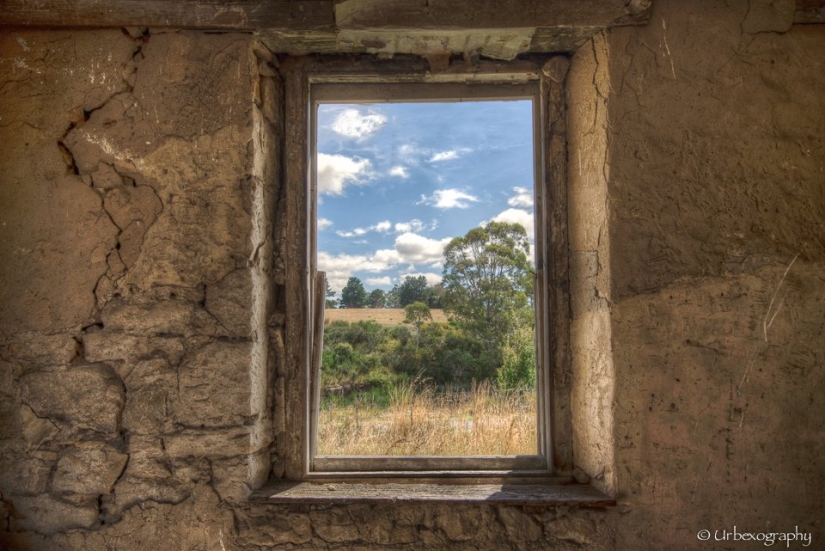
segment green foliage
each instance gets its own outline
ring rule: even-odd
[[[444,253],[445,260],[443,282],[445,291],[443,298],[445,309],[453,314],[467,331],[478,338],[490,350],[500,349],[520,324],[525,312],[529,311],[529,297],[532,293],[532,278],[528,257],[529,247],[526,233],[522,225],[497,222],[491,222],[484,226],[471,229],[464,237],[454,238],[446,247]]]
[[[368,294],[367,301],[367,306],[370,308],[384,308],[386,303],[386,294],[383,290],[379,289],[375,289]]]
[[[498,386],[504,389],[535,388],[536,382],[536,349],[533,331],[525,327],[517,329],[502,349],[502,362],[496,376]]]
[[[367,294],[360,279],[356,277],[350,277],[345,287],[342,289],[340,303],[347,308],[362,308],[366,305],[367,299]]]
[[[429,306],[422,302],[414,302],[404,306],[406,316],[403,323],[409,323],[414,324],[419,330],[425,321],[432,321],[432,317]]]
[[[427,291],[428,285],[425,275],[415,277],[411,276],[406,276],[399,288],[398,292],[399,298],[399,304],[402,308],[415,302],[419,302],[426,303],[427,297]]]

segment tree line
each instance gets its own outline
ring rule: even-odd
[[[334,298],[336,293],[327,285],[326,300],[326,308],[403,308],[410,304],[417,302],[422,302],[430,308],[442,308],[441,299],[444,293],[444,288],[442,284],[429,285],[425,276],[406,276],[403,282],[394,286],[391,290],[386,292],[380,288],[368,292],[359,278],[355,277],[350,277],[341,292],[341,298],[337,300]]]
[[[491,379],[508,388],[535,384],[535,354],[533,302],[533,272],[529,260],[529,244],[525,229],[521,225],[498,222],[491,222],[483,226],[471,229],[465,236],[455,238],[445,247],[442,283],[430,286],[424,276],[408,276],[388,293],[378,289],[368,293],[358,278],[352,276],[335,302],[333,292],[327,287],[327,304],[351,308],[406,308],[407,322],[415,326],[415,330],[403,328],[383,329],[369,322],[350,324],[335,322],[325,332],[324,368],[329,377],[365,377],[374,384],[400,377],[423,376],[439,384],[463,384],[475,380]],[[450,319],[450,324],[424,323],[430,319],[429,308],[443,308]]]

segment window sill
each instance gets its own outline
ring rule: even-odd
[[[399,503],[403,502],[420,503],[485,503],[509,505],[607,507],[616,505],[616,501],[590,486],[578,484],[561,485],[539,484],[442,484],[420,483],[375,483],[309,482],[278,482],[270,485],[256,492],[250,497],[250,501],[261,503],[286,504],[314,504],[319,505],[365,503]]]

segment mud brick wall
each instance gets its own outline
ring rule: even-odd
[[[607,434],[613,445],[581,469],[617,491],[618,506],[601,510],[471,505],[276,506],[247,502],[248,492],[284,469],[276,412],[282,385],[284,276],[282,167],[280,150],[282,95],[276,60],[249,35],[190,31],[2,29],[0,41],[0,550],[191,550],[333,549],[570,550],[763,549],[763,543],[698,542],[700,529],[810,532],[814,549],[823,546],[825,416],[825,26],[792,25],[786,2],[656,0],[648,26],[612,29],[578,49],[567,77],[570,255],[575,422],[593,424],[579,430],[574,453]],[[615,373],[611,425],[593,414],[586,390],[604,373]]]
[[[0,139],[2,143],[0,309],[1,406],[0,483],[4,504],[4,531],[29,531],[47,535],[131,524],[154,514],[171,526],[185,521],[169,519],[160,507],[196,501],[200,507],[237,501],[268,476],[272,409],[265,379],[271,372],[265,314],[271,299],[274,194],[271,184],[277,149],[272,147],[276,99],[272,68],[249,36],[115,30],[94,32],[24,31],[2,34]],[[232,517],[211,509],[203,518],[204,538],[231,532]],[[26,536],[7,545],[28,548]]]

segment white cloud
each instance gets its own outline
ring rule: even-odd
[[[519,209],[510,208],[500,213],[493,218],[492,221],[519,224],[524,227],[530,240],[533,240],[534,230],[534,217],[532,213]]]
[[[415,232],[420,231],[425,227],[424,223],[420,220],[414,219],[407,222],[400,222],[395,224],[394,227],[395,231],[399,233]]]
[[[405,179],[410,177],[409,171],[405,167],[401,166],[393,166],[389,173],[391,176],[399,177]]]
[[[318,153],[317,158],[317,167],[318,189],[319,194],[334,195],[342,195],[345,185],[352,184],[362,184],[369,176],[370,160],[351,158],[338,154],[330,154]]]
[[[395,245],[395,249],[398,255],[403,262],[412,264],[419,263],[428,263],[437,262],[441,260],[444,248],[451,241],[451,237],[440,240],[431,239],[412,233],[403,233],[396,238]]]
[[[512,207],[533,207],[533,196],[529,189],[521,187],[514,187],[513,191],[517,194],[508,199],[508,204]]]
[[[330,220],[322,217],[317,219],[317,230],[320,231],[333,225],[333,222]]]
[[[386,220],[376,224],[370,228],[375,231],[384,233],[389,231],[392,227],[391,221]]]
[[[445,189],[441,190],[436,190],[431,197],[421,196],[421,203],[429,204],[441,209],[460,208],[468,208],[470,202],[479,202],[478,198],[474,196],[457,189]]]
[[[368,227],[355,228],[350,231],[339,230],[335,232],[338,236],[347,238],[361,236],[371,231],[374,231],[384,233],[388,232],[392,227],[392,222],[386,220]]]
[[[355,228],[350,231],[346,231],[340,230],[336,231],[336,235],[347,238],[360,236],[365,234],[369,230],[366,228]]]
[[[333,131],[346,137],[363,139],[369,136],[379,129],[387,120],[385,116],[378,113],[363,113],[355,109],[345,109],[338,114],[331,127]]]
[[[365,279],[367,284],[373,286],[388,286],[392,284],[391,279],[388,275],[384,277],[370,278]]]
[[[438,162],[456,159],[459,155],[459,152],[455,150],[445,151],[436,153],[430,158],[428,162]]]
[[[343,253],[334,255],[321,250],[317,254],[318,269],[325,272],[332,289],[339,291],[343,288],[349,277],[358,272],[378,273],[387,271],[396,267],[401,264],[408,264],[412,265],[422,263],[437,268],[442,260],[443,250],[452,238],[437,240],[431,239],[412,233],[405,233],[397,236],[393,249],[381,249],[376,251],[371,255],[350,255]]]

